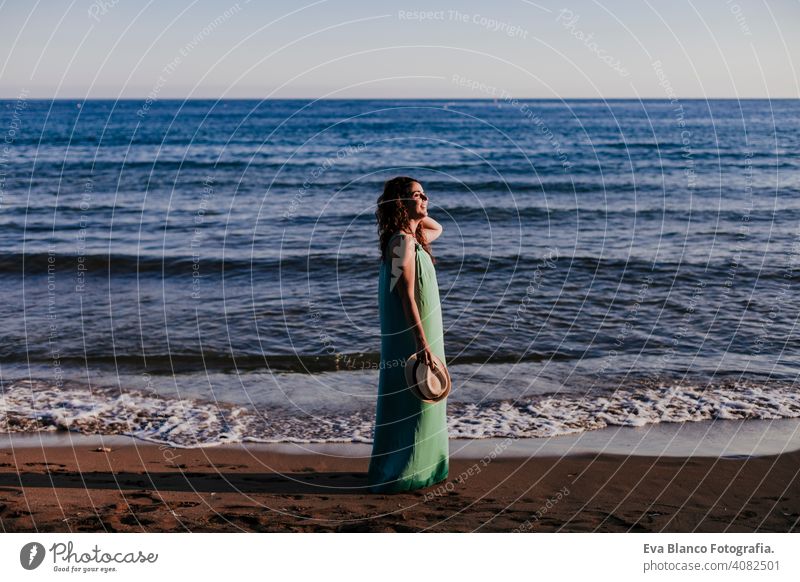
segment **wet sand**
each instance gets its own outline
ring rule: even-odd
[[[800,451],[760,456],[652,456],[581,452],[576,454],[524,456],[500,454],[487,456],[488,446],[473,455],[465,448],[452,457],[448,481],[420,491],[382,496],[367,492],[365,448],[335,445],[310,453],[288,453],[286,447],[234,444],[208,448],[178,449],[120,437],[102,440],[108,451],[98,449],[98,438],[69,436],[69,444],[44,440],[40,446],[30,445],[19,447],[11,439],[0,444],[0,530],[6,532],[217,532],[426,532],[781,532],[800,531]]]

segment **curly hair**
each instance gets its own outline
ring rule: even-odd
[[[385,182],[383,193],[378,197],[375,215],[377,220],[377,227],[379,236],[380,260],[384,261],[386,257],[387,247],[390,238],[395,233],[409,230],[409,219],[404,200],[409,198],[411,183],[420,183],[419,180],[406,176],[398,176]],[[425,236],[421,221],[417,226],[415,238],[435,263],[430,246]]]

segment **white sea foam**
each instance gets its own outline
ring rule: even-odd
[[[92,388],[77,384],[56,388],[45,382],[24,380],[5,385],[0,398],[0,431],[23,432],[66,430],[89,434],[121,434],[178,447],[212,446],[233,442],[371,442],[374,410],[337,414],[329,413],[312,416],[301,412],[258,410],[253,408],[191,399],[170,399],[140,391],[126,391]],[[800,393],[790,386],[731,385],[714,387],[668,385],[592,394],[582,398],[574,394],[552,395],[515,401],[488,401],[476,403],[449,402],[448,407],[449,433],[452,438],[543,437],[572,434],[612,426],[642,426],[656,423],[712,420],[800,418]]]

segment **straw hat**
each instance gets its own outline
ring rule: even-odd
[[[432,369],[417,357],[415,352],[407,359],[405,367],[405,375],[409,388],[414,395],[424,402],[435,403],[444,399],[451,392],[451,379],[447,368],[436,355],[432,354],[436,367]]]

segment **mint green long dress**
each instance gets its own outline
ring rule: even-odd
[[[409,390],[404,373],[404,361],[417,350],[413,332],[406,320],[397,286],[390,290],[391,280],[391,256],[381,263],[379,279],[379,308],[381,328],[381,362],[372,453],[368,473],[369,489],[374,493],[398,492],[422,488],[441,482],[447,478],[449,467],[449,447],[446,416],[446,398],[434,404],[424,403]],[[446,365],[441,309],[436,274],[430,255],[415,241],[416,282],[415,289],[416,300],[424,331],[432,352]]]

